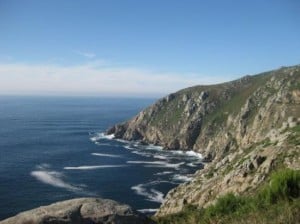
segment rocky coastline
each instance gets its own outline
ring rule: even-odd
[[[233,192],[237,194],[249,194],[266,181],[271,172],[281,167],[287,167],[293,169],[300,169],[299,143],[300,107],[300,66],[286,67],[252,76],[246,76],[238,80],[226,83],[208,86],[194,86],[171,94],[161,99],[138,114],[129,121],[116,125],[107,130],[107,134],[114,134],[116,138],[138,141],[162,146],[167,150],[192,150],[203,155],[205,161],[209,161],[202,170],[197,171],[192,181],[178,186],[169,192],[156,216],[164,216],[180,212],[187,204],[199,207],[206,207],[211,204],[219,197],[229,192]]]
[[[286,67],[252,76],[246,76],[238,80],[226,83],[208,86],[196,86],[181,90],[166,96],[144,110],[128,121],[115,125],[107,130],[106,134],[113,135],[117,138],[162,146],[166,150],[192,150],[203,155],[205,160],[209,161],[202,170],[197,171],[192,181],[180,185],[169,192],[165,198],[161,207],[155,217],[162,217],[182,211],[188,205],[204,208],[214,203],[216,199],[229,192],[239,195],[253,194],[257,188],[267,181],[272,172],[282,168],[289,168],[295,170],[300,170],[300,66]],[[153,223],[151,220],[127,206],[109,200],[97,199],[74,199],[25,212],[1,222],[1,224],[20,223]]]

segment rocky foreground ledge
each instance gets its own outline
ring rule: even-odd
[[[120,224],[149,224],[153,223],[148,217],[134,210],[130,207],[128,205],[120,204],[112,200],[96,198],[79,198],[55,203],[47,206],[43,206],[38,208],[20,213],[15,216],[2,221],[0,221],[0,224],[72,224]]]

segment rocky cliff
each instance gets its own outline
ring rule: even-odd
[[[116,138],[120,138],[128,140],[133,140],[160,145],[167,149],[193,150],[203,154],[206,160],[211,162],[206,164],[205,168],[196,173],[193,181],[182,185],[169,192],[157,216],[161,216],[180,211],[186,204],[192,204],[202,208],[214,202],[216,198],[228,192],[241,193],[251,192],[266,179],[271,171],[283,166],[295,169],[300,169],[299,149],[300,139],[300,66],[292,67],[285,67],[253,76],[247,76],[235,81],[216,85],[191,87],[169,95],[146,109],[130,120],[124,123],[116,125],[108,130],[106,134],[114,134]]]
[[[77,198],[79,199],[74,199],[56,203],[47,206],[43,206],[32,210],[21,213],[15,216],[0,222],[2,224],[71,224],[100,224],[113,223],[132,224],[153,223],[150,219],[143,215],[133,210],[127,205],[123,205],[111,200],[96,198]]]

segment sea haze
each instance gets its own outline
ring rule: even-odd
[[[130,205],[143,212],[154,212],[159,206],[167,192],[178,184],[190,180],[190,175],[202,167],[201,156],[192,152],[164,151],[159,147],[151,145],[147,146],[132,142],[117,140],[103,134],[106,129],[116,123],[129,119],[141,110],[154,102],[154,99],[130,99],[74,97],[23,97],[1,96],[0,101],[0,220],[16,214],[19,212],[58,201],[79,197],[96,197],[109,198]]]

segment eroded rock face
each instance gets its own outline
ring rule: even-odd
[[[248,76],[232,82],[209,86],[197,86],[181,90],[166,97],[149,107],[127,122],[117,126],[121,131],[109,132],[114,133],[116,137],[128,140],[137,140],[147,143],[151,143],[160,145],[167,149],[193,150],[202,154],[208,163],[203,170],[198,171],[191,182],[180,185],[168,193],[157,215],[161,216],[181,211],[185,205],[192,204],[200,207],[204,207],[214,202],[216,198],[227,192],[241,194],[254,189],[263,182],[277,163],[290,167],[299,168],[300,160],[299,146],[300,140],[300,66],[287,67],[253,76]]]
[[[207,86],[196,86],[179,91],[161,99],[151,106],[146,109],[130,120],[124,123],[115,125],[106,132],[109,134],[114,134],[116,138],[139,141],[160,145],[167,149],[193,150],[203,154],[204,158],[215,159],[220,159],[229,152],[234,151],[239,147],[247,147],[254,143],[264,140],[271,129],[277,128],[287,121],[289,117],[299,118],[300,66],[295,66],[272,71],[254,76],[247,76],[238,80],[222,84]]]
[[[206,164],[206,167],[202,170],[197,171],[192,181],[180,185],[169,192],[166,197],[156,216],[163,216],[179,212],[188,204],[191,204],[200,208],[209,206],[215,202],[217,198],[227,193],[231,192],[235,194],[242,194],[252,192],[266,180],[272,170],[278,165],[282,167],[288,167],[292,169],[300,169],[300,146],[296,146],[285,142],[281,145],[277,145],[276,141],[267,145],[263,142],[258,145],[256,145],[254,149],[250,151],[246,149],[236,152],[225,157],[220,161],[215,160],[211,163]]]
[[[0,222],[2,224],[107,224],[105,223],[126,224],[154,223],[145,216],[133,210],[127,205],[123,205],[111,200],[106,199],[94,198],[79,198],[55,203],[47,206],[43,206],[35,209],[20,213],[17,215]]]

